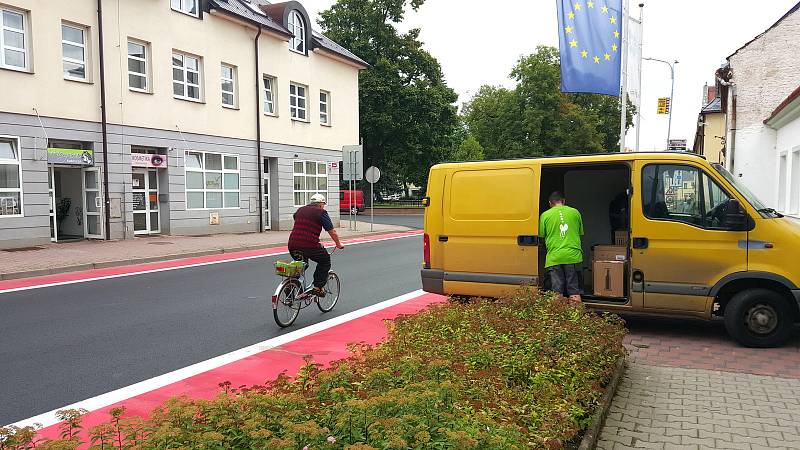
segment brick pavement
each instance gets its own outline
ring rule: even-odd
[[[611,450],[635,448],[674,449],[800,449],[800,333],[781,349],[752,349],[741,347],[728,337],[721,323],[636,318],[626,320],[631,333],[625,340],[630,356],[627,372],[614,399],[598,444],[598,449]]]
[[[0,250],[0,279],[9,279],[78,270],[93,269],[92,265],[101,265],[113,266],[201,255],[285,245],[288,239],[289,231],[270,231],[263,233],[221,234],[198,236],[176,236],[156,235],[116,241],[96,241],[90,240],[68,243],[57,243],[40,246],[34,249],[21,251]],[[369,223],[358,222],[355,232],[349,229],[344,221],[341,227],[337,229],[341,238],[349,238],[371,234]],[[374,233],[389,233],[409,230],[409,228],[395,225],[374,224]]]

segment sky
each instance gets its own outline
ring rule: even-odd
[[[459,94],[459,104],[469,100],[482,85],[502,85],[510,88],[515,85],[508,76],[516,62],[521,56],[533,53],[538,45],[558,46],[556,0],[427,0],[418,11],[410,11],[400,29],[420,28],[423,45],[441,64],[448,84]],[[679,62],[676,66],[671,138],[686,139],[691,147],[693,141],[705,83],[713,84],[715,71],[732,53],[768,28],[799,0],[644,0],[643,56]],[[640,151],[663,150],[666,144],[668,123],[667,115],[656,115],[657,98],[670,96],[670,69],[663,63],[644,61],[642,69],[642,102]],[[335,0],[302,0],[303,5],[313,17],[333,4]],[[635,130],[629,130],[626,145],[631,148],[635,146]],[[632,15],[638,16],[638,0],[632,0],[630,6]]]

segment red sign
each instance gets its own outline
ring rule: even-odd
[[[158,168],[167,168],[167,156],[158,154],[136,153],[132,153],[132,166],[135,167]]]

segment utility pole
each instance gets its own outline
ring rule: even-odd
[[[639,21],[641,33],[639,41],[639,50],[638,54],[640,58],[638,65],[638,74],[639,86],[637,110],[636,123],[636,134],[635,151],[638,152],[640,148],[641,113],[641,103],[642,95],[641,91],[642,77],[642,65],[641,61],[643,42],[643,11],[644,3],[639,3]]]
[[[669,103],[667,143],[666,149],[668,149],[671,136],[671,126],[672,114],[674,107],[674,82],[675,78],[674,71],[674,66],[678,64],[678,61],[676,60],[672,63],[667,61],[655,58],[642,58],[645,60],[660,62],[668,65],[670,69],[671,77],[671,91]]]

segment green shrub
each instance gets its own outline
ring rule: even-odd
[[[387,323],[390,337],[380,347],[351,346],[352,356],[323,369],[309,359],[293,379],[283,375],[263,386],[231,388],[230,383],[221,384],[223,392],[212,401],[174,398],[152,412],[150,419],[122,418],[122,410],[113,410],[111,423],[90,429],[92,448],[160,449],[164,448],[235,449],[485,449],[561,448],[574,446],[603,395],[604,388],[624,351],[622,344],[625,330],[619,318],[584,311],[583,306],[526,287],[497,301],[475,299],[460,303],[453,302]],[[12,437],[2,448],[19,449]]]

